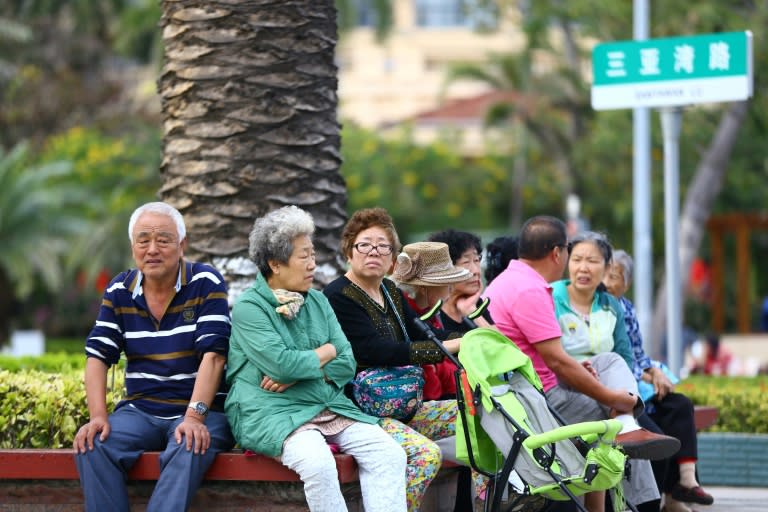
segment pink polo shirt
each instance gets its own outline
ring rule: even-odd
[[[535,343],[561,337],[561,331],[555,315],[554,303],[552,297],[552,288],[540,274],[528,265],[518,260],[511,260],[508,267],[489,284],[484,295],[490,299],[489,310],[496,326],[505,335],[509,338],[532,360],[534,368],[542,381],[544,392],[557,385],[557,377],[546,365],[534,346]]]

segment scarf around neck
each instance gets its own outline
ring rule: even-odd
[[[274,310],[278,313],[285,317],[286,319],[291,320],[296,317],[296,316],[304,302],[305,298],[301,293],[290,291],[283,289],[273,289],[272,291],[276,299],[280,305]]]

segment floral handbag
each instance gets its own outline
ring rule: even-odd
[[[422,404],[424,380],[422,369],[415,365],[390,367],[373,367],[361,370],[352,381],[352,390],[354,399],[362,410],[366,413],[377,417],[391,417],[407,423],[411,419]]]
[[[404,365],[406,366],[372,367],[361,370],[352,381],[352,391],[353,397],[363,412],[378,417],[390,417],[407,423],[413,417],[420,407],[423,401],[424,375],[422,368],[417,365]],[[383,282],[381,286],[382,293],[393,312],[403,333],[406,344],[411,342],[404,324]]]

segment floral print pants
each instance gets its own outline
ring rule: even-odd
[[[395,439],[405,451],[407,456],[406,477],[406,497],[409,512],[418,512],[422,500],[428,486],[436,476],[441,466],[442,458],[440,449],[434,441],[455,435],[455,422],[458,412],[456,400],[426,401],[407,425],[393,418],[381,418],[380,423],[381,427]]]

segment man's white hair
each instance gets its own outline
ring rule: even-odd
[[[132,214],[129,221],[128,232],[129,239],[133,244],[133,231],[136,223],[140,216],[145,213],[154,213],[170,217],[176,225],[179,241],[183,240],[187,234],[183,217],[179,211],[167,203],[161,202],[150,202],[138,207]]]

